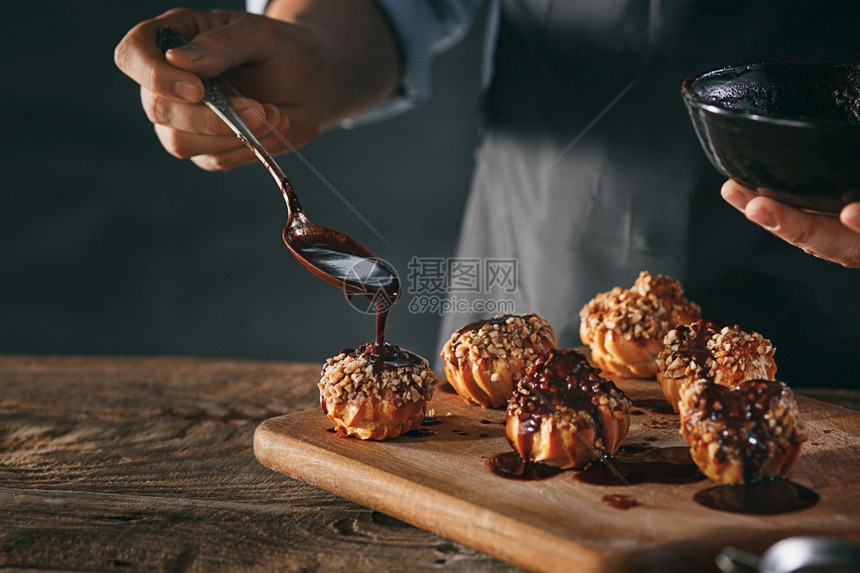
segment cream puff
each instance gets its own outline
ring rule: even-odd
[[[773,380],[777,369],[774,359],[775,348],[772,343],[756,332],[746,331],[738,326],[710,321],[699,320],[688,325],[681,325],[669,331],[664,339],[664,347],[657,357],[657,378],[664,396],[677,413],[681,386],[701,378],[730,388],[745,380],[758,379]]]
[[[443,347],[441,356],[444,360],[444,370],[448,381],[458,394],[467,401],[476,403],[486,408],[495,408],[505,405],[509,399],[517,382],[531,363],[538,357],[556,347],[556,334],[547,320],[534,314],[519,315],[500,315],[466,325],[453,334]]]
[[[426,359],[392,345],[367,343],[354,350],[348,349],[327,360],[323,366],[319,383],[321,408],[326,415],[334,424],[336,432],[342,436],[353,436],[363,439],[379,440],[396,437],[420,425],[425,416],[427,402],[431,400],[435,389],[435,377]]]
[[[791,390],[783,382],[766,380],[747,380],[732,388],[704,380],[698,380],[681,386],[679,407],[682,433],[690,447],[692,459],[707,477],[721,484],[748,483],[768,477],[786,475],[793,465],[807,436],[805,427],[799,418],[799,411]]]
[[[511,445],[524,461],[544,463],[561,468],[578,468],[606,454],[614,454],[623,441],[629,428],[631,402],[613,382],[602,378],[598,370],[592,366],[582,354],[574,350],[560,349],[551,351],[533,363],[519,382],[506,410],[506,436]]]
[[[699,305],[684,299],[680,282],[662,275],[652,276],[646,271],[642,271],[631,289],[616,287],[608,292],[600,293],[580,310],[580,338],[591,350],[591,359],[606,375],[624,377],[647,378],[652,377],[657,373],[656,357],[662,348],[665,335],[674,325],[691,323],[702,316]]]

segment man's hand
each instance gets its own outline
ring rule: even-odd
[[[729,179],[722,187],[721,192],[722,196],[727,202],[740,211],[750,220],[773,234],[815,256],[835,262],[849,268],[860,268],[860,202],[852,203],[843,208],[838,217],[824,214],[815,214],[800,210],[759,195]]]
[[[202,79],[223,76],[243,97],[224,89],[237,111],[266,148],[276,155],[306,145],[319,131],[374,105],[390,93],[399,77],[399,60],[393,40],[377,9],[370,0],[354,0],[348,3],[304,0],[272,0],[266,17],[236,11],[197,12],[183,9],[172,10],[156,18],[142,22],[129,31],[114,51],[117,66],[141,86],[141,102],[164,148],[175,157],[188,158],[206,170],[226,170],[254,160],[253,155],[203,103]],[[188,40],[188,45],[162,54],[156,43],[158,29],[168,25]]]

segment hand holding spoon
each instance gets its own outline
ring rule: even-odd
[[[343,289],[348,298],[357,295],[365,297],[373,302],[377,310],[377,343],[381,345],[384,331],[385,320],[388,310],[396,301],[400,293],[399,281],[395,271],[355,240],[335,230],[312,223],[307,217],[299,202],[292,185],[274,159],[239,117],[217,84],[215,79],[203,80],[205,91],[203,101],[236,135],[256,156],[276,181],[286,202],[287,210],[287,222],[282,234],[285,245],[300,263],[318,277],[335,286]],[[158,32],[158,44],[162,52],[187,44],[186,40],[169,27],[163,27]]]

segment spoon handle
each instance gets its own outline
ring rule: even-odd
[[[204,96],[203,101],[234,133],[257,157],[273,177],[283,193],[290,217],[302,211],[290,182],[276,161],[238,115],[214,79],[202,80],[204,88]],[[166,26],[159,29],[158,34],[158,45],[162,52],[186,45],[187,41],[172,28]]]

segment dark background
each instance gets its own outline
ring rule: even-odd
[[[114,67],[112,50],[131,26],[175,6],[171,0],[123,3],[100,0],[88,3],[6,3],[3,7],[0,174],[0,353],[209,356],[319,362],[343,349],[373,339],[374,317],[355,311],[340,291],[309,274],[288,252],[279,237],[286,218],[283,201],[268,172],[255,163],[228,173],[208,173],[163,151],[140,105],[138,86]],[[482,26],[475,25],[466,41],[435,60],[433,101],[400,117],[348,131],[330,130],[301,151],[306,160],[380,232],[384,242],[296,156],[280,157],[312,221],[346,232],[394,265],[408,286],[408,261],[413,257],[446,257],[452,255],[471,177],[477,139]],[[800,386],[856,386],[845,344],[852,342],[856,275],[786,247],[777,263],[779,284],[762,274],[751,284],[728,274],[726,290],[713,294],[691,280],[684,288],[692,300],[705,303],[713,315],[737,320],[779,341],[780,355],[794,361],[795,369],[781,369]],[[410,312],[408,292],[389,318],[389,340],[434,360],[438,353],[439,315]],[[769,297],[784,298],[791,292],[796,308],[807,309],[804,297],[838,301],[814,330],[803,321],[790,325],[800,338],[763,328],[747,318],[772,307]],[[779,241],[744,220],[715,193],[709,193],[708,212],[694,214],[702,227],[715,220]],[[808,359],[804,353],[810,340],[826,349],[833,324],[840,324],[842,346]],[[796,274],[820,275],[827,290],[798,293]],[[182,4],[190,9],[244,8],[239,0],[221,4],[195,0]],[[794,35],[774,39],[774,54],[796,54]],[[717,189],[723,178],[708,168],[705,189]],[[689,274],[705,278],[711,271],[705,258],[703,270]],[[821,361],[839,375],[819,375]],[[801,13],[791,21],[805,22]]]
[[[373,338],[374,319],[351,308],[340,291],[313,277],[292,258],[279,238],[286,215],[281,195],[267,172],[256,163],[227,173],[209,173],[168,155],[161,147],[139,103],[138,86],[114,67],[112,50],[131,26],[178,5],[171,2],[100,2],[87,3],[5,3],[2,60],[2,208],[0,220],[0,353],[81,354],[159,354],[316,361]],[[393,119],[348,131],[330,130],[300,152],[394,247],[389,249],[298,157],[284,156],[280,159],[312,220],[348,233],[395,266],[405,283],[409,258],[451,256],[470,179],[477,132],[482,25],[475,25],[464,43],[436,60],[433,102]],[[437,354],[438,316],[408,312],[408,293],[389,319],[389,339],[432,359]],[[180,4],[192,9],[244,8],[243,2],[191,1]]]

